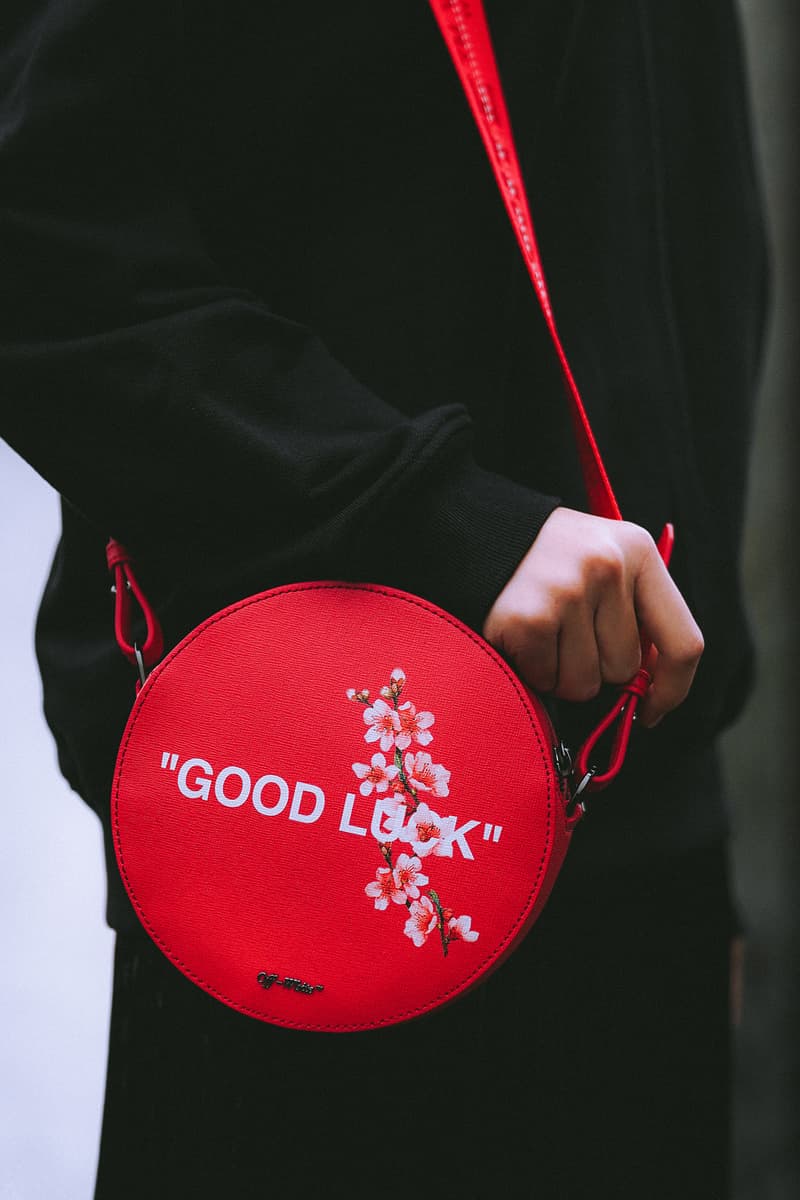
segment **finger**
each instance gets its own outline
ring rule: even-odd
[[[652,675],[652,682],[643,700],[641,711],[641,720],[644,725],[651,728],[659,722],[665,715],[680,705],[689,693],[699,661],[701,650],[691,648],[698,644],[687,641],[686,648],[672,653],[664,651],[658,653]]]
[[[512,647],[511,660],[521,679],[535,692],[550,693],[557,687],[559,668],[559,626],[557,622],[539,618],[520,622],[509,633],[507,629],[504,641]]]
[[[596,695],[602,682],[600,665],[592,610],[587,604],[569,606],[564,615],[558,641],[558,678],[554,693],[559,698],[576,702],[589,700]]]
[[[641,702],[638,711],[638,717],[644,727],[650,729],[655,728],[666,714],[681,703],[685,696],[676,702],[669,702],[665,700],[660,688],[661,672],[659,668],[660,655],[654,651],[649,669],[653,681]]]
[[[641,638],[632,593],[621,580],[619,586],[604,596],[595,614],[595,632],[601,677],[604,682],[621,685],[633,678],[641,664]]]
[[[664,715],[679,705],[689,692],[703,649],[703,640],[701,632],[680,593],[654,548],[652,554],[648,555],[637,578],[634,601],[642,634],[652,642],[658,653],[653,675],[653,681],[642,706],[641,718],[644,724],[651,726]]]

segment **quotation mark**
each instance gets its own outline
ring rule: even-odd
[[[488,841],[498,842],[502,832],[503,828],[501,825],[495,825],[488,823],[484,824],[483,836],[483,840]]]
[[[161,765],[161,769],[168,769],[171,771],[175,771],[179,761],[179,755],[177,754],[166,751],[162,753]]]

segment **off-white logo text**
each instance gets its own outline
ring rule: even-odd
[[[178,792],[187,799],[208,802],[212,797],[225,808],[236,809],[250,802],[257,812],[266,817],[285,815],[289,820],[304,825],[316,824],[322,817],[328,802],[323,789],[314,783],[298,780],[291,783],[278,774],[266,773],[256,777],[239,765],[227,765],[218,770],[204,757],[182,757],[176,753],[165,750],[161,756],[160,769],[175,774]],[[366,800],[349,791],[343,801],[338,826],[340,833],[357,836],[371,835],[383,843],[395,842],[401,831],[403,817],[398,817],[395,803],[384,797]],[[468,838],[482,824],[474,819],[459,824],[457,816],[451,815],[442,819],[437,854],[452,858],[456,846],[464,859],[473,861],[474,857]],[[504,829],[501,825],[483,823],[482,841],[497,844]]]

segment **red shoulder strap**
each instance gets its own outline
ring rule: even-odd
[[[454,63],[483,142],[556,351],[565,382],[579,457],[589,504],[593,514],[619,520],[621,515],[577,386],[560,339],[549,295],[499,75],[481,0],[429,0]]]
[[[479,131],[552,340],[564,378],[576,444],[590,509],[594,515],[615,519],[622,518],[585,409],[558,332],[536,240],[534,228],[482,0],[429,0],[454,64]],[[623,690],[611,711],[587,740],[576,757],[575,768],[578,789],[596,791],[610,783],[621,768],[638,702],[649,688],[652,647],[644,638],[642,644],[642,668]],[[601,773],[589,760],[606,734],[613,738],[608,767]],[[663,560],[668,565],[675,535],[671,525],[666,526],[657,544]]]

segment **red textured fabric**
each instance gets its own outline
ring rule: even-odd
[[[233,1008],[264,1020],[302,1029],[340,1031],[375,1028],[417,1016],[460,995],[500,962],[539,914],[564,858],[572,824],[565,815],[566,797],[553,763],[554,734],[545,711],[491,647],[448,613],[413,595],[369,585],[322,582],[277,588],[228,607],[191,632],[152,673],[137,697],[119,752],[112,799],[113,830],[120,870],[138,916],[158,946],[190,979]]]

